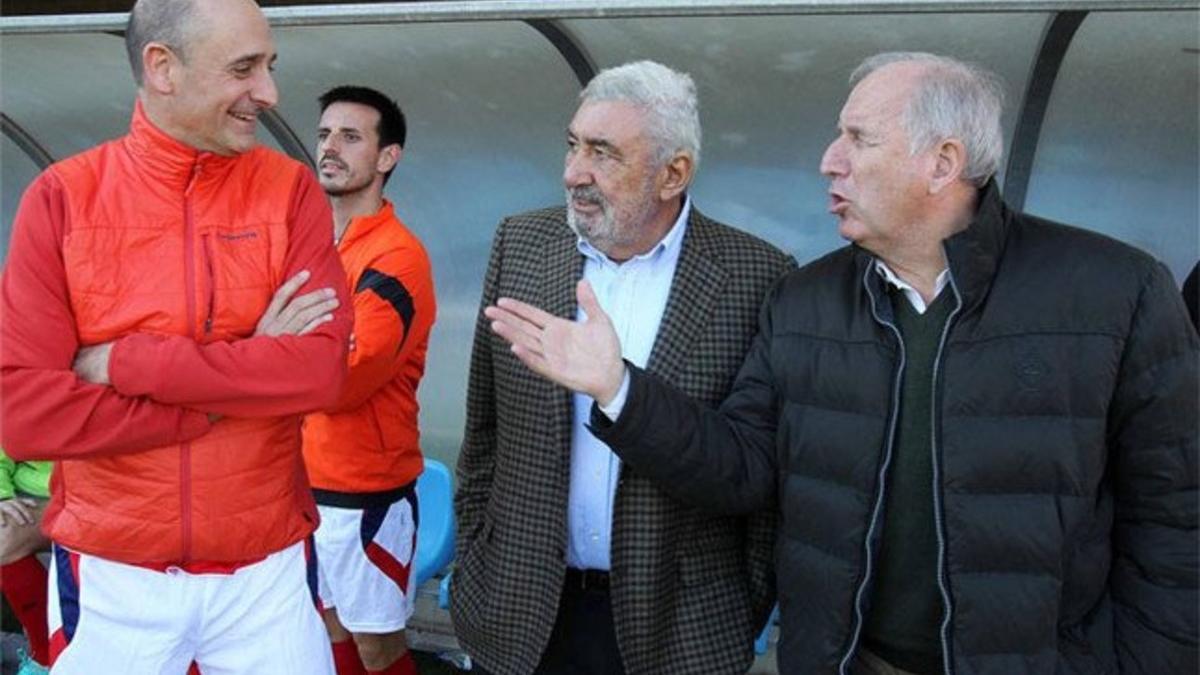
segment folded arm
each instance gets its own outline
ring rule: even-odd
[[[120,393],[112,388],[83,381],[71,370],[79,345],[68,292],[60,244],[68,227],[63,189],[52,172],[43,173],[26,191],[15,219],[7,262],[0,283],[0,386],[5,394],[0,399],[0,414],[3,418],[3,446],[13,459],[69,459],[83,456],[138,451],[172,443],[185,442],[207,433],[211,426],[205,413]]]
[[[309,171],[301,171],[289,213],[290,237],[284,272],[289,279],[306,269],[310,276],[298,292],[305,294],[331,288],[339,304],[330,317],[305,334],[257,335],[247,339],[200,344],[188,337],[136,334],[123,337],[114,342],[107,372],[115,391],[128,396],[143,396],[162,404],[183,405],[212,414],[245,417],[297,414],[327,407],[337,399],[346,371],[345,354],[352,321],[344,273],[331,240],[332,217],[327,201]]]

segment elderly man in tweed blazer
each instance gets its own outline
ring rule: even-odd
[[[531,373],[491,331],[481,313],[471,359],[466,431],[459,461],[455,507],[460,527],[452,595],[452,614],[458,638],[483,672],[504,675],[575,673],[745,673],[753,659],[752,643],[773,603],[772,553],[776,518],[772,511],[745,518],[713,517],[679,503],[622,463],[583,426],[592,403]],[[700,215],[686,193],[699,157],[700,133],[694,84],[690,77],[649,61],[604,70],[587,86],[569,130],[564,176],[568,204],[507,218],[498,227],[485,280],[481,308],[504,296],[524,300],[562,317],[579,317],[577,293],[595,293],[622,330],[622,353],[700,400],[716,404],[725,396],[754,334],[759,306],[773,282],[796,264],[790,257],[758,239]]]

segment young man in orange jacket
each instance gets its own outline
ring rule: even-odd
[[[415,551],[418,512],[414,482],[424,466],[419,445],[417,388],[424,369],[427,345],[436,309],[430,261],[421,243],[396,216],[382,190],[402,154],[406,131],[404,116],[395,102],[376,90],[344,85],[322,95],[317,147],[319,180],[333,205],[334,238],[348,278],[355,325],[351,341],[348,378],[335,405],[304,420],[304,453],[322,521],[315,538],[319,562],[319,589],[339,675],[383,674],[410,675],[416,672],[402,631],[413,610],[413,591],[408,582]]]
[[[139,92],[129,134],[57,163],[36,179],[22,199],[0,288],[0,381],[4,447],[15,460],[56,459],[43,529],[54,543],[49,620],[55,674],[184,672],[193,661],[201,671],[323,675],[334,672],[316,605],[309,541],[318,519],[301,458],[300,415],[332,404],[343,382],[351,319],[343,272],[327,234],[331,212],[311,172],[302,164],[255,143],[256,119],[278,100],[272,76],[275,48],[266,18],[251,0],[140,0],[131,12],[125,40]]]

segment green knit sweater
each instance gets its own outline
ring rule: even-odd
[[[943,609],[937,582],[937,545],[933,503],[932,434],[933,368],[941,335],[954,303],[954,294],[946,288],[921,315],[898,289],[892,289],[891,298],[897,325],[904,339],[906,361],[903,375],[899,415],[886,486],[882,538],[869,613],[865,625],[864,638],[866,647],[896,667],[918,673],[940,673],[943,669],[939,632]]]

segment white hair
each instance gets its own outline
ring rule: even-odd
[[[867,58],[855,69],[849,80],[852,87],[880,68],[894,63],[916,63],[925,67],[905,108],[902,123],[910,138],[910,152],[914,154],[928,149],[945,139],[956,138],[963,143],[968,155],[963,177],[981,187],[998,171],[1003,153],[1003,134],[1000,121],[1004,100],[1004,85],[999,76],[983,67],[944,56],[921,52],[886,52]]]
[[[679,151],[691,156],[694,165],[698,165],[700,157],[701,135],[696,88],[691,76],[652,61],[642,60],[603,70],[590,81],[579,96],[581,102],[614,101],[626,102],[642,108],[648,112],[648,133],[657,147],[655,155],[658,162],[664,162]]]

